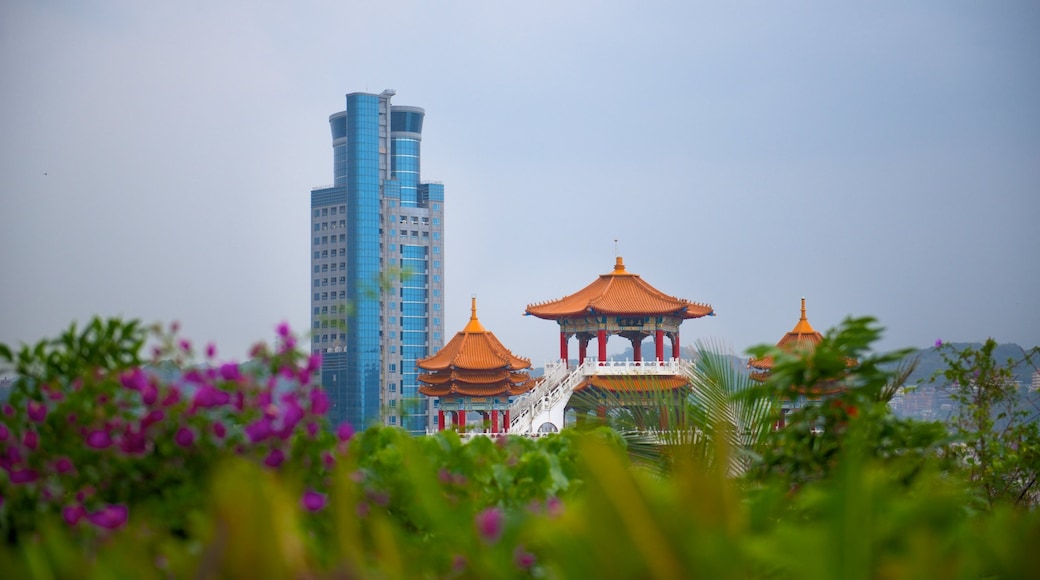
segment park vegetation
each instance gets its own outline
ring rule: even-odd
[[[0,363],[18,376],[0,414],[0,569],[11,578],[697,578],[1035,578],[1035,546],[1040,545],[1037,474],[1040,469],[1040,444],[1035,411],[1019,406],[1006,362],[993,361],[991,340],[979,348],[941,346],[948,365],[937,379],[953,388],[960,410],[950,424],[896,418],[886,404],[905,375],[907,352],[875,353],[871,349],[881,330],[872,318],[848,319],[810,353],[754,349],[777,360],[768,381],[759,385],[707,347],[701,350],[691,392],[538,438],[477,436],[464,442],[454,431],[413,438],[400,429],[327,424],[328,399],[314,379],[321,359],[299,352],[292,330],[280,324],[273,346],[257,345],[248,364],[220,360],[214,345],[197,348],[173,329],[146,328],[136,321],[96,320],[34,345],[0,346]],[[824,386],[836,393],[789,414],[784,428],[775,430],[781,399],[802,396]]]

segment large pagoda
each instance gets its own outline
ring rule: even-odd
[[[425,373],[418,376],[419,392],[427,396],[439,398],[438,431],[446,428],[446,415],[451,416],[452,422],[460,432],[465,430],[467,411],[481,414],[491,433],[500,433],[499,415],[504,414],[500,432],[508,432],[510,398],[529,391],[535,383],[527,371],[532,365],[528,359],[516,356],[497,339],[492,332],[486,330],[477,317],[476,300],[474,296],[471,307],[471,318],[463,330],[459,332],[437,353],[415,363]]]
[[[680,359],[680,344],[679,327],[684,320],[715,315],[712,306],[667,295],[653,287],[639,276],[626,270],[621,256],[617,256],[613,271],[603,275],[580,291],[560,299],[529,305],[524,314],[544,319],[557,321],[560,327],[560,359],[568,361],[568,342],[571,336],[578,338],[579,366],[585,361],[589,342],[596,337],[598,349],[598,361],[602,363],[607,359],[606,348],[609,335],[617,335],[630,340],[636,362],[642,360],[641,346],[644,339],[653,335],[656,361],[664,361],[664,337],[669,337],[673,359]]]

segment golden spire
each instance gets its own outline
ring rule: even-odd
[[[811,326],[807,319],[806,312],[805,298],[801,298],[801,316],[792,333],[799,334],[811,334],[816,331]]]
[[[614,274],[622,274],[626,273],[624,264],[623,263],[623,259],[619,254],[616,258],[616,262],[614,268]]]
[[[476,298],[474,294],[471,299],[471,317],[469,322],[464,329],[463,332],[468,333],[485,332],[485,329],[479,321],[477,315]]]

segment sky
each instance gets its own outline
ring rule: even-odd
[[[539,366],[560,353],[557,324],[523,315],[528,304],[564,297],[612,270],[616,253],[631,271],[667,294],[712,305],[718,315],[683,323],[682,345],[708,340],[742,354],[751,345],[776,342],[797,323],[802,296],[815,329],[825,331],[849,316],[874,316],[886,330],[877,348],[928,347],[936,340],[1040,343],[1040,4],[1033,2],[656,2],[527,1],[353,2],[195,1],[174,2],[4,0],[0,12],[0,340],[10,345],[39,340],[99,314],[181,325],[185,338],[217,344],[219,357],[242,360],[254,342],[271,340],[283,320],[304,334],[309,324],[309,190],[333,182],[329,115],[345,108],[345,93],[396,90],[393,104],[424,107],[422,178],[445,183],[446,339],[464,327],[475,295],[481,322],[515,353]],[[619,353],[628,342],[615,337],[607,350]]]

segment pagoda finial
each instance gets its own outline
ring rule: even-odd
[[[471,317],[469,322],[464,329],[464,332],[485,332],[484,328],[479,321],[477,315],[476,297],[474,293],[471,298]]]
[[[621,273],[625,272],[625,267],[623,263],[623,259],[621,255],[616,256],[616,260],[614,268],[615,273]]]
[[[807,320],[806,309],[806,301],[804,297],[801,298],[801,314],[798,322],[792,332],[796,334],[813,334],[815,331]]]

